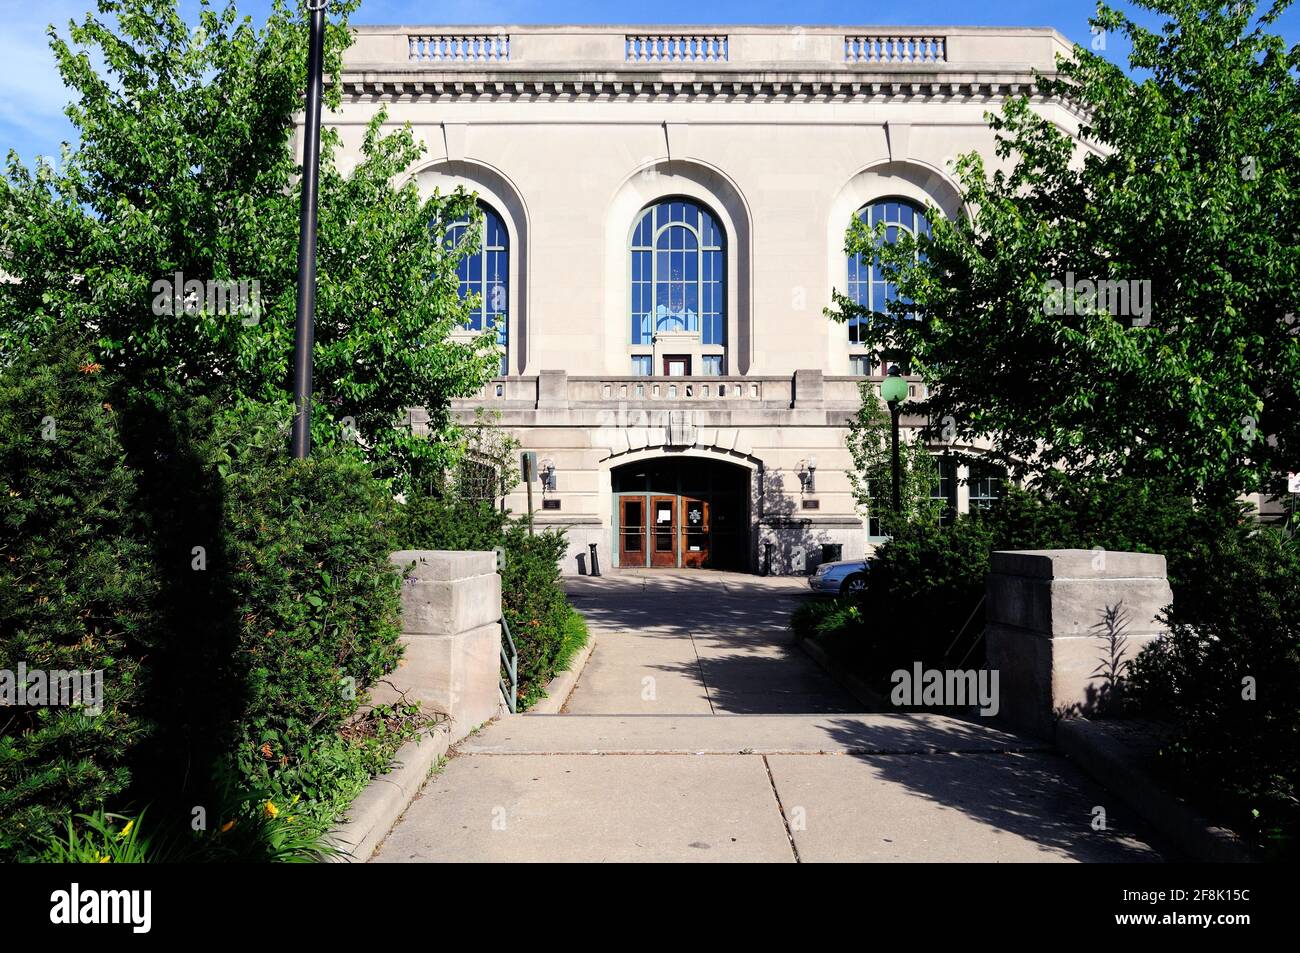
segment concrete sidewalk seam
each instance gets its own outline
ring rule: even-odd
[[[694,631],[691,631],[687,633],[690,640],[692,649],[695,656],[695,661],[699,678],[705,693],[705,697],[709,704],[711,715],[717,715],[716,708],[713,703],[712,694],[705,673],[703,663],[700,657]]]
[[[767,777],[792,853],[795,864],[802,863],[793,834],[772,773],[770,764],[766,755],[761,755]]]

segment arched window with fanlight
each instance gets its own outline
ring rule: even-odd
[[[470,248],[458,264],[459,293],[463,300],[474,298],[474,306],[464,326],[469,330],[480,331],[496,329],[501,353],[500,375],[505,376],[508,371],[508,325],[509,237],[501,216],[490,206],[481,202],[477,205],[482,219],[477,246]],[[447,243],[453,246],[470,239],[472,222],[467,217],[448,226]]]
[[[644,209],[634,224],[630,244],[630,342],[633,373],[644,375],[662,373],[666,375],[690,374],[715,375],[725,373],[726,324],[726,258],[725,235],[713,213],[697,202],[681,197],[662,200]]]
[[[856,217],[873,230],[881,223],[885,225],[884,242],[895,243],[904,232],[916,237],[930,235],[930,223],[921,205],[903,198],[892,197],[876,200],[859,210]],[[878,256],[849,256],[847,292],[849,298],[866,311],[884,314],[888,313],[888,303],[898,299],[897,287],[886,279]],[[885,374],[887,362],[882,355],[871,351],[867,342],[865,322],[855,315],[848,320],[849,349],[852,374]]]

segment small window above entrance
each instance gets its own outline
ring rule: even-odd
[[[689,355],[665,355],[663,359],[664,373],[665,376],[691,376],[691,359]]]

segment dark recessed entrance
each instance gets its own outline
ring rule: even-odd
[[[747,569],[749,475],[745,467],[693,457],[667,457],[625,465],[612,471],[617,562],[622,567],[669,567]]]

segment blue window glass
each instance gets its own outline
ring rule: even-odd
[[[632,374],[636,376],[651,376],[653,368],[653,359],[651,355],[635,355],[631,357]]]
[[[465,325],[470,330],[481,331],[495,328],[502,353],[500,373],[503,377],[508,371],[508,323],[507,318],[509,267],[509,247],[508,234],[502,219],[490,206],[480,203],[478,207],[482,224],[478,232],[477,247],[469,250],[458,264],[459,292],[462,300],[473,300],[472,309]],[[467,218],[451,224],[447,229],[446,240],[450,247],[472,239],[474,222]]]
[[[848,258],[848,297],[866,310],[887,315],[887,303],[898,298],[896,286],[886,280],[877,255],[869,260],[863,255]],[[923,210],[916,204],[904,199],[887,199],[874,202],[858,211],[857,218],[873,228],[881,222],[886,224],[885,242],[895,243],[903,232],[916,236],[930,236],[930,224]],[[865,344],[865,327],[854,317],[848,323],[850,345]]]
[[[719,376],[723,373],[722,364],[723,360],[721,355],[705,355],[701,357],[701,374],[705,376]]]
[[[723,233],[712,214],[701,205],[686,199],[670,199],[646,208],[634,228],[631,249],[631,344],[650,344],[655,331],[699,331],[703,344],[725,344],[725,249]]]

